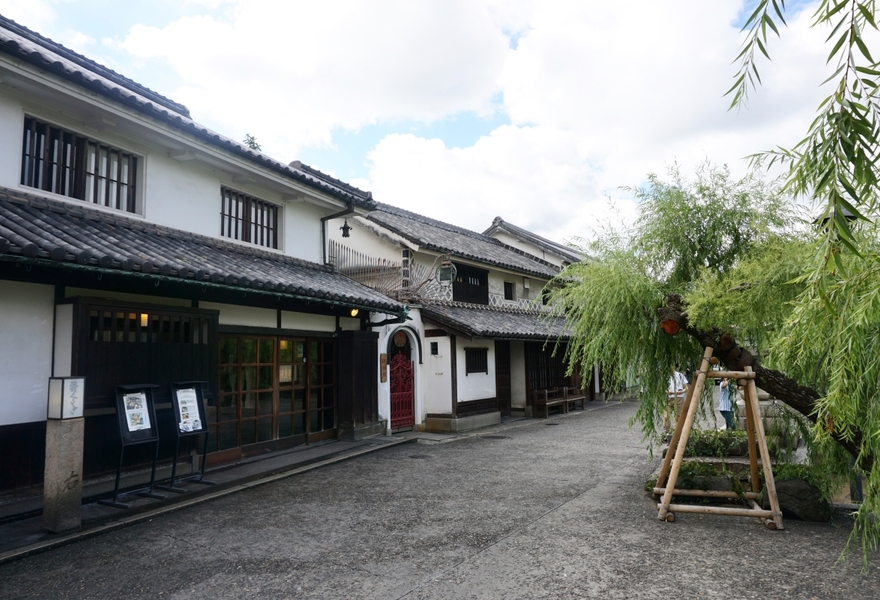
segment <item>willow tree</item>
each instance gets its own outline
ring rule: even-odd
[[[844,474],[849,468],[847,454],[864,480],[864,498],[856,517],[853,539],[862,543],[865,559],[880,543],[880,253],[876,223],[880,187],[878,171],[880,132],[880,66],[872,53],[866,33],[877,36],[876,5],[873,0],[822,0],[815,9],[813,27],[827,28],[828,60],[836,69],[824,83],[829,89],[804,137],[792,147],[755,154],[752,165],[778,163],[788,170],[778,194],[743,196],[742,212],[751,213],[748,236],[741,240],[729,233],[729,216],[713,214],[709,222],[714,231],[726,232],[720,239],[705,234],[706,223],[696,218],[697,228],[691,229],[692,211],[681,212],[675,194],[687,194],[700,205],[700,178],[695,186],[659,183],[655,177],[635,195],[642,200],[642,217],[630,231],[610,233],[589,248],[597,260],[568,268],[555,295],[578,335],[570,348],[571,359],[588,365],[600,360],[614,367],[611,374],[637,373],[646,391],[638,416],[649,432],[662,404],[667,365],[711,345],[730,370],[753,366],[759,385],[811,422],[812,460],[829,474]],[[729,91],[733,107],[743,107],[751,89],[760,84],[758,64],[762,57],[769,60],[772,39],[783,31],[786,9],[784,0],[759,0],[747,19],[736,81]],[[819,222],[809,227],[793,228],[781,212],[760,214],[760,206],[771,198],[770,208],[782,209],[781,198],[807,199],[818,205]],[[761,349],[757,356],[738,347],[737,340],[745,340]],[[672,337],[663,333],[661,322],[686,334]],[[710,247],[695,251],[696,239]],[[672,230],[676,222],[688,232]]]

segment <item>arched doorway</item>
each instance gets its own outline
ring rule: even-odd
[[[390,367],[390,392],[391,430],[411,429],[415,423],[414,380],[414,370],[412,358],[412,347],[409,337],[405,331],[399,329],[391,337],[388,351]]]

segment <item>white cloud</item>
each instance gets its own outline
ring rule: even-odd
[[[0,14],[16,22],[29,28],[45,33],[55,20],[56,16],[54,11],[46,0],[0,0]]]
[[[450,220],[474,229],[486,228],[494,214],[554,239],[589,236],[591,228],[608,217],[608,196],[624,219],[633,215],[635,209],[630,196],[617,188],[640,184],[648,172],[662,173],[674,161],[687,173],[706,158],[730,165],[735,176],[745,172],[744,156],[795,141],[805,132],[823,90],[817,88],[825,68],[822,42],[827,32],[810,30],[807,16],[791,20],[780,41],[772,44],[773,62],[760,65],[765,87],[753,92],[749,110],[728,112],[729,99],[722,97],[732,82],[741,35],[732,23],[740,8],[740,2],[689,2],[539,3],[516,50],[510,51],[498,80],[513,126],[497,131],[467,150],[441,149],[436,143],[396,138],[384,140],[370,156],[372,170],[364,184],[380,199],[437,217],[442,210]]]
[[[251,130],[269,152],[292,152],[305,145],[329,144],[331,131],[337,128],[354,129],[382,121],[429,121],[462,111],[490,112],[497,77],[507,53],[507,37],[497,28],[488,7],[470,1],[365,3],[357,0],[342,0],[335,2],[290,2],[250,1],[237,4],[226,19],[211,17],[184,17],[163,28],[135,26],[121,45],[140,58],[158,58],[167,61],[187,84],[170,95],[190,106],[196,117],[223,125],[232,136]]]
[[[648,172],[663,172],[669,163],[678,161],[686,173],[707,157],[743,173],[743,156],[781,144],[790,146],[803,134],[823,93],[818,87],[824,72],[824,31],[809,29],[809,13],[790,18],[780,40],[771,41],[772,63],[760,63],[765,86],[753,94],[748,111],[728,112],[724,92],[730,87],[742,35],[734,24],[744,7],[741,0],[622,0],[615,2],[546,2],[499,0],[274,2],[269,0],[187,0],[185,14],[163,27],[136,25],[114,45],[136,59],[143,74],[167,82],[168,75],[153,76],[157,65],[176,74],[177,86],[158,90],[188,105],[197,120],[233,138],[254,133],[268,153],[284,161],[298,157],[301,148],[332,145],[333,132],[378,124],[407,131],[414,121],[427,123],[465,113],[490,114],[501,106],[511,121],[467,148],[447,148],[441,141],[396,134],[383,139],[369,154],[369,175],[355,184],[371,190],[377,199],[475,229],[484,230],[497,215],[556,240],[585,234],[609,212],[608,197],[625,218],[635,213],[632,201],[618,186],[639,184]],[[332,165],[314,165],[332,172]]]

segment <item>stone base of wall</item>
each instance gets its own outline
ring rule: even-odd
[[[494,425],[500,424],[501,420],[501,413],[497,411],[483,414],[460,417],[446,417],[438,416],[428,417],[425,422],[425,431],[431,432],[452,433],[457,433],[470,431]]]

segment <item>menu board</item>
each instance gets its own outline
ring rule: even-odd
[[[123,395],[123,399],[125,412],[125,423],[129,432],[151,429],[151,425],[149,413],[147,409],[147,401],[145,392],[137,392]]]
[[[194,388],[183,388],[175,391],[176,397],[177,421],[179,433],[191,433],[203,429],[203,420],[199,409],[199,405],[197,393]]]
[[[207,423],[205,419],[205,413],[201,382],[189,382],[185,383],[172,383],[172,398],[178,437],[207,432]]]
[[[158,386],[151,384],[143,384],[141,385],[122,385],[116,387],[117,413],[121,438],[124,445],[136,444],[159,439],[152,390]]]

